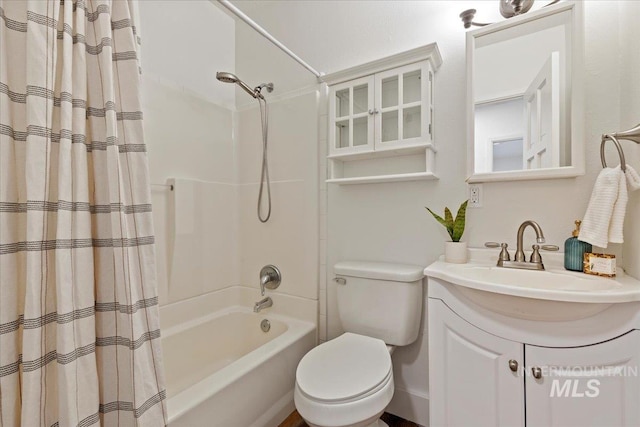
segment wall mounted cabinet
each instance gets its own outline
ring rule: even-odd
[[[343,184],[400,181],[435,178],[433,108],[434,76],[442,61],[436,44],[426,46],[340,72],[324,76],[323,80],[329,84],[329,157],[329,178],[326,182]]]

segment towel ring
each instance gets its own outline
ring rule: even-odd
[[[618,140],[614,136],[609,134],[602,135],[602,140],[600,148],[600,152],[603,169],[607,167],[605,156],[605,144],[608,139],[614,142],[620,158],[620,164],[622,172],[626,172],[626,162],[623,150]]]

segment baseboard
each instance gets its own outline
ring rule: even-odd
[[[429,400],[428,395],[414,393],[397,387],[395,390],[393,399],[386,409],[387,412],[418,424],[425,427],[429,427]]]

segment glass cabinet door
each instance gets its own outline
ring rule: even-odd
[[[330,122],[333,129],[330,135],[330,154],[346,154],[359,151],[373,150],[373,123],[374,105],[373,86],[374,79],[372,75],[333,86],[330,91]]]
[[[379,118],[376,124],[376,134],[375,143],[380,146],[403,146],[431,142],[430,129],[432,111],[429,104],[431,89],[430,80],[431,74],[427,62],[422,62],[382,72],[376,75],[376,104]]]

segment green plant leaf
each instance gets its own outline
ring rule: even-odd
[[[426,207],[425,207],[438,222],[446,228],[447,228],[447,224],[445,220],[440,216],[432,211],[430,208]]]
[[[468,201],[469,200],[465,200],[461,205],[458,210],[454,223],[453,228],[452,240],[455,242],[459,242],[465,230],[466,212]]]
[[[453,241],[454,233],[454,221],[452,213],[448,207],[445,207],[445,220],[447,224],[446,228],[448,233],[452,239]]]

